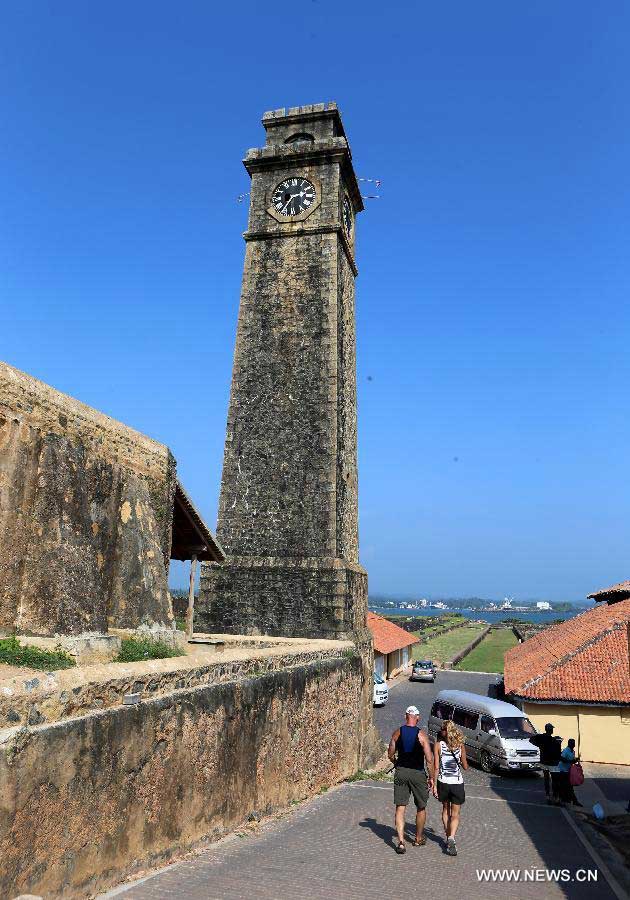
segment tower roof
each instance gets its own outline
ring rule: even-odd
[[[329,119],[334,123],[334,135],[346,137],[338,106],[333,100],[327,103],[321,103],[287,108],[280,108],[276,110],[267,111],[263,114],[262,123],[267,130],[276,126],[296,125],[302,123],[314,122],[318,120]]]

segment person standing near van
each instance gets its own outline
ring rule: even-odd
[[[444,721],[435,743],[434,767],[434,795],[442,804],[442,818],[446,839],[446,854],[453,856],[457,856],[457,848],[454,840],[460,821],[461,806],[465,801],[463,770],[468,768],[463,736],[452,720]]]
[[[406,807],[412,793],[416,807],[416,833],[413,846],[423,846],[427,843],[424,831],[428,795],[433,786],[431,774],[433,767],[433,755],[427,734],[419,728],[419,710],[414,706],[409,706],[405,713],[405,723],[392,734],[388,750],[389,759],[394,763],[395,769],[394,785],[395,825],[398,838],[397,853],[404,854],[406,850],[404,839],[405,815]],[[425,760],[429,776],[425,771]]]
[[[555,803],[559,800],[558,783],[558,776],[561,751],[561,738],[553,736],[554,728],[553,723],[546,723],[544,734],[537,734],[530,736],[529,741],[540,750],[540,761],[544,776],[544,787],[548,803]]]

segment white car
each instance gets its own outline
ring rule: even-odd
[[[384,706],[388,701],[388,688],[384,679],[374,671],[374,680],[373,703],[374,706]]]

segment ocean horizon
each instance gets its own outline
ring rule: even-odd
[[[445,609],[426,608],[422,609],[409,609],[397,606],[384,606],[369,603],[369,607],[371,611],[383,616],[396,615],[421,618],[430,616],[435,617],[452,613],[459,613],[468,619],[488,622],[490,624],[495,624],[508,619],[515,619],[534,624],[549,624],[560,619],[565,620],[576,616],[586,610],[579,608],[561,612],[552,610],[548,611],[535,610],[527,611],[508,610],[488,611],[480,609],[463,609],[452,607]]]

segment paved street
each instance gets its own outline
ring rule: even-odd
[[[516,868],[524,870],[566,869],[571,879],[579,869],[598,869],[563,810],[545,805],[541,779],[537,776],[500,778],[471,768],[467,774],[467,796],[458,843],[460,855],[451,859],[442,851],[440,809],[437,801],[429,802],[427,844],[424,848],[409,847],[404,857],[393,853],[392,785],[381,781],[367,781],[345,784],[301,805],[281,819],[270,822],[243,837],[233,836],[152,876],[107,894],[131,900],[158,900],[176,897],[185,900],[237,900],[254,896],[261,900],[275,900],[285,897],[295,900],[374,900],[405,895],[414,898],[437,893],[448,896],[509,898],[515,900],[566,898],[605,900],[616,896],[598,871],[598,882],[480,883],[475,871],[482,868]],[[468,688],[486,694],[489,677],[443,672],[435,685],[400,683],[392,688],[387,708],[375,711],[376,724],[387,737],[400,721],[405,707],[413,701],[426,715],[436,691],[444,687]],[[408,822],[414,817],[410,806]]]

